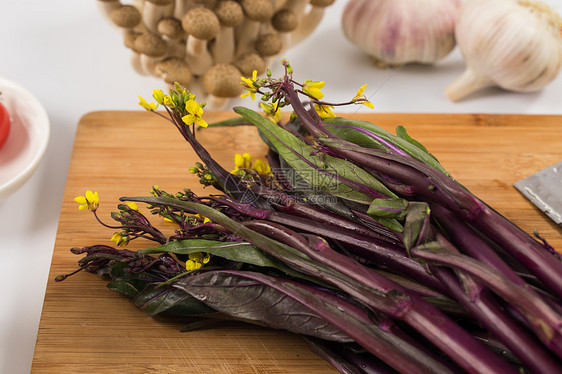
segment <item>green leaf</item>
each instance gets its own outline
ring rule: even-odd
[[[407,200],[398,198],[391,198],[389,199],[376,199],[372,201],[368,209],[367,214],[386,227],[396,232],[403,232],[404,228],[400,222],[406,217],[408,205],[409,204]]]
[[[282,279],[272,277],[259,273],[220,271],[213,271],[186,278],[175,286],[201,300],[213,309],[230,316],[235,319],[286,330],[294,333],[307,335],[329,340],[346,342],[351,340],[346,334],[326,321],[323,317],[312,310],[294,294],[298,293],[313,293],[316,298],[322,299],[331,295],[319,289],[315,289]]]
[[[107,284],[107,287],[112,290],[118,292],[127,296],[131,299],[137,296],[140,292],[140,290],[136,288],[131,280],[125,279],[114,279]]]
[[[130,273],[123,271],[128,265],[124,262],[116,261],[109,267],[109,274],[112,279],[107,285],[108,288],[112,290],[123,294],[127,296],[131,299],[137,296],[149,283],[146,279],[152,278],[153,276],[142,273]]]
[[[375,196],[371,193],[375,190],[378,195],[396,197],[393,193],[389,190],[377,179],[354,163],[318,152],[314,147],[308,145],[289,132],[253,111],[242,107],[235,107],[235,111],[256,125],[263,134],[273,145],[278,153],[291,167],[302,178],[313,188],[332,195],[368,205]]]
[[[423,202],[410,202],[407,211],[406,219],[404,227],[403,243],[408,251],[415,246],[419,245],[425,238],[426,231],[429,224],[429,208],[427,204]]]
[[[407,141],[420,149],[424,152],[434,157],[433,155],[429,153],[429,152],[425,146],[413,138],[408,134],[406,129],[405,127],[400,125],[401,126],[397,126],[396,131],[397,136]]]
[[[296,275],[295,272],[288,268],[280,262],[273,259],[251,244],[246,242],[225,242],[213,240],[197,239],[185,239],[187,240],[174,241],[164,245],[157,247],[140,250],[137,252],[149,254],[169,252],[181,255],[198,252],[204,252],[233,261],[241,262],[258,266],[275,268],[292,275]]]
[[[333,118],[328,118],[324,120],[327,129],[335,135],[342,139],[366,148],[381,149],[392,149],[389,147],[396,147],[415,159],[424,163],[448,175],[448,173],[434,156],[427,151],[426,147],[411,137],[403,126],[397,126],[397,136],[369,122],[345,119],[338,117]],[[371,136],[367,133],[373,133],[376,137]]]
[[[254,125],[245,119],[241,117],[234,117],[225,120],[213,122],[208,124],[207,128],[216,127],[226,127],[243,126]],[[200,131],[204,129],[206,129],[205,128],[198,126],[196,131]]]
[[[242,224],[230,218],[223,213],[206,205],[192,202],[183,201],[168,197],[161,196],[159,197],[122,197],[121,201],[131,201],[140,202],[156,206],[166,206],[192,213],[197,213],[209,218],[212,221],[221,225],[241,238],[249,242],[264,252],[290,267],[297,270],[302,274],[300,278],[305,279],[325,287],[328,284],[334,284],[338,283],[350,285],[361,292],[368,292],[372,298],[384,297],[384,293],[355,281],[336,270],[312,260],[305,254],[288,245],[275,240],[250,229]]]
[[[381,217],[373,217],[375,220],[384,226],[396,232],[400,233],[404,231],[404,229],[402,225],[398,220]]]
[[[387,218],[402,219],[405,217],[409,202],[404,199],[396,198],[398,199],[376,199],[372,201],[368,209],[367,214],[374,218],[382,217]]]
[[[165,288],[159,287],[159,284],[154,283],[147,286],[132,300],[133,304],[146,313],[151,316],[163,313],[185,316],[209,314],[210,313],[216,313],[216,311],[200,301],[188,294],[175,287],[169,286]]]

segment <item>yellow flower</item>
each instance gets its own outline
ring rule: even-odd
[[[203,223],[211,222],[212,221],[208,218],[199,214],[195,214],[194,217],[196,217],[200,222],[202,219]]]
[[[281,111],[280,111],[278,106],[268,103],[261,102],[260,105],[264,110],[266,116],[269,120],[275,124],[277,124],[281,119]]]
[[[235,157],[235,163],[236,167],[241,168],[251,168],[252,160],[252,159],[251,155],[247,152],[246,152],[241,155],[236,153]]]
[[[235,170],[237,170],[244,167],[244,160],[242,155],[237,153],[236,155],[235,153],[234,160],[235,166]]]
[[[162,90],[154,89],[153,92],[153,97],[156,101],[159,104],[163,104],[164,100],[164,93]]]
[[[234,158],[235,168],[230,172],[234,174],[235,174],[241,169],[251,169],[252,163],[252,158],[250,154],[246,152],[243,154],[235,154]]]
[[[208,263],[210,259],[210,255],[208,253],[198,252],[194,252],[196,253],[192,253],[188,254],[189,258],[186,262],[186,270],[191,271],[201,268],[204,264]]]
[[[134,210],[138,210],[138,205],[134,202],[126,202],[125,204],[130,207],[130,208]]]
[[[191,260],[204,264],[208,263],[210,259],[210,255],[208,253],[200,252],[193,252],[195,253],[191,253],[188,255]]]
[[[187,93],[187,92],[184,87],[181,86],[178,82],[174,82],[174,88],[177,93],[181,95],[183,94],[186,95]]]
[[[368,100],[364,100],[360,102],[362,104],[370,108],[370,109],[374,109],[374,105],[369,101]]]
[[[246,98],[244,97],[250,96],[252,100],[255,100],[255,95],[260,85],[256,84],[257,78],[257,70],[254,70],[252,74],[252,79],[241,77],[242,82],[242,86],[249,92],[242,93],[241,98]]]
[[[186,270],[191,271],[195,270],[201,267],[203,265],[200,263],[196,262],[192,260],[187,260],[185,263]]]
[[[359,98],[363,97],[363,94],[365,89],[367,85],[368,84],[364,84],[358,89],[357,93],[353,99],[351,100],[354,101]]]
[[[157,185],[155,185],[151,188],[150,193],[150,194],[154,196],[158,196],[157,192],[155,191],[159,189],[159,186]]]
[[[172,109],[176,106],[172,98],[168,95],[165,95],[163,99],[163,104],[167,106],[168,108]]]
[[[257,159],[254,164],[252,168],[253,169],[259,174],[263,175],[267,175],[271,174],[271,169],[270,165],[261,159]]]
[[[111,239],[111,241],[115,242],[118,247],[119,245],[119,247],[127,245],[129,243],[129,239],[126,235],[122,235],[122,233],[121,232],[117,232],[115,233],[114,233]]]
[[[334,107],[327,105],[322,105],[314,104],[314,108],[318,114],[322,119],[332,117],[336,117],[336,115],[330,110]]]
[[[261,159],[256,159],[254,163],[254,161],[250,154],[246,152],[247,153],[241,154],[235,154],[234,160],[235,164],[235,168],[230,172],[237,175],[239,170],[253,170],[259,174],[264,175],[271,175],[271,169],[268,163]]]
[[[367,85],[368,84],[364,84],[364,85],[360,87],[356,95],[353,97],[352,102],[362,104],[372,109],[374,109],[374,105],[368,100],[366,98],[363,93]]]
[[[305,80],[303,86],[303,91],[310,96],[315,99],[318,100],[322,99],[324,95],[321,91],[325,84],[324,80],[319,82],[320,81]]]
[[[140,96],[138,96],[140,100],[138,104],[145,109],[149,111],[154,111],[158,106],[158,104],[151,102],[149,105],[145,99]]]
[[[89,190],[86,192],[84,196],[79,196],[75,197],[74,201],[80,204],[79,209],[80,210],[87,209],[93,211],[97,209],[99,205],[99,197],[97,192],[93,192]]]
[[[187,125],[196,124],[202,127],[207,127],[208,125],[202,118],[203,110],[199,104],[194,100],[191,99],[186,102],[185,107],[188,114],[181,118]]]

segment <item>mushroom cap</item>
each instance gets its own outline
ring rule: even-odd
[[[174,0],[145,0],[145,1],[158,5],[167,5],[171,4]]]
[[[256,70],[259,75],[263,74],[267,68],[266,63],[263,58],[254,52],[251,52],[240,55],[233,63],[241,72],[243,76],[248,77],[252,76],[253,71]]]
[[[167,47],[166,42],[161,38],[153,34],[149,33],[143,33],[137,37],[134,41],[133,48],[136,52],[144,54],[151,57],[160,57],[164,55],[166,51]]]
[[[288,32],[293,31],[297,27],[298,23],[298,19],[296,15],[293,10],[289,9],[281,9],[274,14],[271,21],[272,25],[277,31],[284,32]]]
[[[167,17],[160,20],[157,25],[157,31],[161,34],[173,39],[180,38],[184,32],[181,21],[179,19],[171,17]]]
[[[245,13],[248,18],[255,21],[262,22],[266,21],[272,18],[275,10],[273,4],[270,0],[242,0],[241,3],[243,9]]]
[[[124,5],[115,9],[110,13],[110,17],[113,23],[119,27],[128,28],[132,28],[138,25],[142,21],[141,15],[137,8],[133,6],[129,5]]]
[[[172,84],[176,82],[183,86],[187,86],[190,82],[192,78],[192,73],[187,63],[183,59],[172,57],[159,62],[156,66],[157,71],[161,74],[162,77],[167,83]]]
[[[206,71],[203,77],[203,83],[206,90],[211,94],[217,97],[230,98],[238,96],[242,91],[242,87],[240,78],[242,75],[240,71],[234,65],[228,64],[217,64]]]
[[[128,31],[124,33],[124,45],[128,48],[135,50],[134,43],[137,37],[141,35],[142,33],[132,30],[126,30]]]
[[[276,33],[267,33],[265,34],[259,35],[254,45],[257,52],[262,56],[272,56],[280,53],[283,47],[283,42],[280,36]]]
[[[310,0],[310,5],[317,7],[327,7],[333,4],[335,0]]]
[[[214,10],[214,11],[220,22],[222,26],[229,27],[235,27],[239,25],[244,19],[244,12],[242,8],[238,2],[230,0],[226,0],[218,3]]]
[[[182,18],[182,27],[187,33],[198,39],[207,40],[214,38],[220,29],[220,21],[212,10],[202,7],[197,7],[189,10]]]

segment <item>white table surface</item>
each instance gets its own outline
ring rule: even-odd
[[[153,88],[163,88],[162,82],[155,78],[140,77],[129,66],[129,51],[123,46],[120,33],[103,19],[98,12],[95,0],[70,1],[66,0],[33,1],[27,0],[3,0],[0,15],[0,75],[27,88],[45,107],[51,122],[51,139],[44,158],[32,178],[18,191],[0,205],[0,284],[2,288],[0,302],[0,373],[25,373],[30,371],[36,337],[56,232],[60,209],[76,126],[81,116],[91,111],[106,110],[138,110],[137,94],[150,98]],[[373,67],[370,60],[346,40],[341,31],[340,14],[347,0],[336,0],[313,35],[285,54],[294,67],[298,79],[326,80],[325,96],[335,101],[352,98],[361,84],[368,83],[366,93],[378,112],[516,113],[562,114],[562,75],[539,93],[517,94],[489,88],[459,103],[449,102],[442,90],[464,71],[464,63],[458,48],[435,66],[407,66],[401,69],[379,70]],[[560,0],[545,0],[561,15],[562,7]],[[243,101],[236,99],[231,104],[253,105],[249,98]],[[281,71],[277,64],[272,66],[274,74]]]

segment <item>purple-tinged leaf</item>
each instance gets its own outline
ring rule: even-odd
[[[424,353],[396,336],[383,330],[374,324],[364,309],[334,293],[321,289],[259,273],[234,271],[212,271],[183,279],[175,285],[213,308],[242,320],[258,321],[271,326],[332,341],[350,341],[350,338],[399,371],[411,373],[450,372],[447,368]]]

